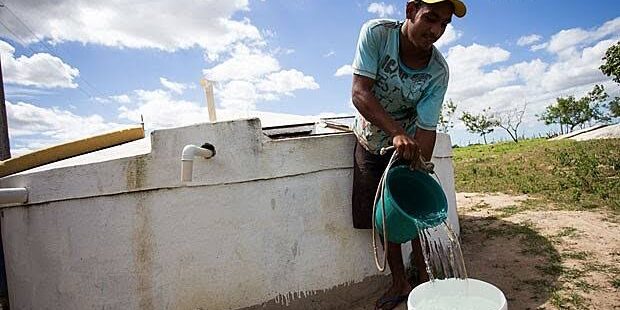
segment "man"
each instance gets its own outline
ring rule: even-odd
[[[370,229],[375,191],[391,154],[379,155],[381,148],[393,145],[402,159],[417,165],[420,157],[426,161],[431,159],[436,137],[436,128],[449,79],[449,69],[442,55],[433,45],[443,34],[453,15],[464,17],[467,7],[459,0],[409,0],[406,7],[406,20],[402,22],[390,20],[371,20],[362,27],[353,64],[354,73],[352,91],[352,101],[358,112],[354,125],[354,132],[358,140],[354,152],[353,220],[355,229]],[[400,244],[388,243],[388,263],[392,276],[392,285],[376,304],[377,309],[392,309],[406,299],[412,288],[406,279]],[[412,241],[414,259],[419,275],[418,282],[426,282],[428,278],[418,238]]]

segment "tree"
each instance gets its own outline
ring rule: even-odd
[[[620,97],[615,97],[609,104],[609,108],[611,116],[612,117],[620,117]]]
[[[487,144],[486,135],[494,131],[494,127],[498,126],[497,122],[489,113],[490,108],[482,109],[482,113],[478,114],[472,114],[465,111],[460,118],[461,122],[462,120],[470,133],[476,133],[483,137],[485,145]]]
[[[527,103],[521,108],[517,108],[510,110],[497,113],[492,116],[495,121],[497,126],[507,131],[510,136],[514,142],[518,143],[519,136],[518,135],[518,129],[522,122],[526,109]]]
[[[577,99],[573,96],[556,98],[556,104],[548,106],[543,114],[539,115],[539,119],[543,121],[547,125],[559,123],[562,135],[564,132],[564,126],[566,126],[566,132],[571,132],[578,126],[582,127],[587,123],[594,121],[599,121],[606,122],[611,119],[604,112],[605,102],[608,97],[603,85],[595,85],[593,90],[584,97]]]
[[[439,131],[443,133],[448,133],[450,129],[454,127],[454,120],[453,120],[457,106],[450,98],[446,103],[446,104],[440,115],[438,126]]]
[[[586,101],[589,107],[591,115],[591,119],[587,122],[591,122],[592,120],[602,122],[608,122],[612,119],[605,113],[606,102],[610,95],[607,94],[603,85],[595,85],[592,91],[585,97],[581,99]]]
[[[556,98],[556,104],[547,106],[542,115],[538,115],[539,119],[545,123],[545,125],[558,124],[560,125],[560,133],[564,135],[564,126],[566,122],[563,116],[565,114],[565,110],[566,104],[562,102],[568,99],[562,98]]]
[[[620,83],[620,40],[615,45],[611,46],[606,52],[605,56],[603,58],[604,64],[600,66],[600,70],[606,75],[612,77],[616,83]]]
[[[602,73],[613,78],[616,83],[620,83],[620,40],[615,45],[611,46],[606,52],[605,56],[603,58],[604,64],[599,67]],[[608,103],[608,107],[609,105],[610,118],[616,117],[620,117],[620,97],[616,97]]]

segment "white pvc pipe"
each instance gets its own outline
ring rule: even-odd
[[[182,182],[191,182],[193,178],[193,162],[195,157],[198,156],[208,159],[214,156],[214,152],[211,150],[196,146],[197,145],[186,145],[183,150],[181,158],[182,162],[182,167],[181,178]]]
[[[0,191],[0,204],[26,203],[28,200],[28,190],[25,188],[2,188]]]

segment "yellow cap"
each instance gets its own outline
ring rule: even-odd
[[[454,8],[454,15],[458,17],[462,17],[466,15],[467,10],[465,4],[460,0],[420,0],[425,3],[432,4],[439,3],[445,1],[449,1],[453,4]],[[409,0],[410,3],[414,0]]]

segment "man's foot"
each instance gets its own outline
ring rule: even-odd
[[[386,292],[383,295],[375,304],[375,309],[380,310],[390,310],[395,308],[401,303],[407,300],[408,296],[411,291],[411,286],[406,281],[400,285],[394,285]]]

